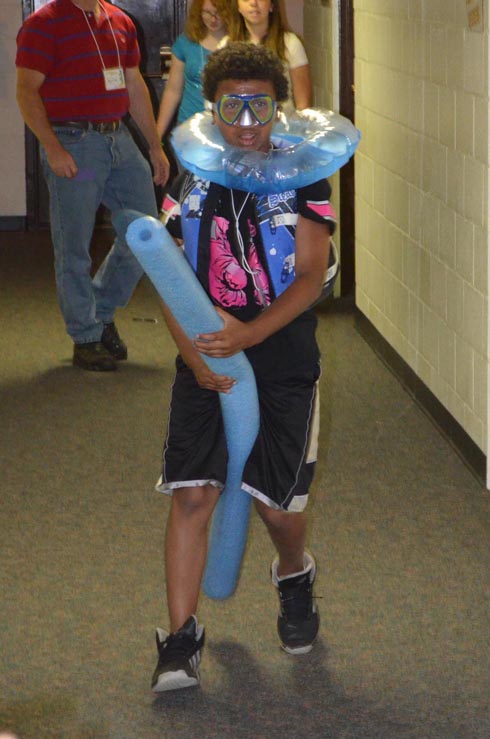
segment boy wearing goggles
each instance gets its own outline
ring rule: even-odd
[[[278,107],[274,85],[270,80],[233,80],[229,79],[221,82],[217,90],[216,99],[212,106],[214,120],[226,142],[236,147],[267,152],[271,145],[270,138]]]
[[[278,554],[272,565],[272,580],[279,593],[280,609],[277,625],[282,648],[293,655],[310,652],[319,628],[319,617],[312,597],[316,568],[315,559],[306,550],[306,505],[316,457],[319,362],[319,350],[315,339],[316,317],[310,307],[320,294],[327,263],[334,216],[328,202],[330,187],[325,179],[298,190],[259,196],[247,191],[246,177],[242,189],[231,190],[185,171],[174,183],[163,207],[168,231],[184,242],[184,251],[224,322],[224,329],[189,340],[168,311],[164,312],[179,350],[164,457],[163,471],[157,489],[173,495],[166,537],[166,575],[170,633],[157,630],[159,659],[151,683],[155,693],[198,684],[204,630],[196,615],[206,554],[208,525],[226,477],[226,449],[218,392],[229,393],[235,379],[212,372],[200,356],[227,357],[244,350],[255,371],[262,426],[243,473],[242,488],[252,495]],[[210,56],[203,74],[203,93],[212,104],[214,122],[226,143],[241,150],[268,152],[278,104],[287,98],[287,83],[280,60],[266,47],[234,42]],[[295,274],[285,289],[273,269],[276,250],[288,240],[292,243],[287,268]]]
[[[277,104],[270,95],[255,94],[253,95],[223,95],[218,102],[213,104],[213,109],[218,115],[221,121],[228,125],[264,125],[270,122],[274,116],[277,108]]]

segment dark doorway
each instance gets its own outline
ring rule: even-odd
[[[128,14],[135,24],[138,34],[138,39],[142,56],[141,71],[149,87],[154,107],[157,108],[163,91],[165,81],[162,77],[162,60],[165,56],[165,52],[170,49],[177,36],[183,28],[185,20],[187,5],[187,0],[112,0],[113,4],[118,6]]]
[[[355,292],[355,170],[354,157],[340,171],[340,219],[342,235],[341,252],[341,262],[342,266],[340,274],[341,288],[341,296],[346,296]],[[339,112],[353,122],[355,114],[354,59],[354,19],[353,0],[341,0],[339,8],[339,37],[340,99]]]
[[[124,10],[132,19],[136,26],[142,54],[141,70],[149,89],[154,108],[157,109],[165,84],[165,64],[169,59],[171,46],[179,33],[183,30],[187,9],[187,0],[113,0],[113,4]],[[30,130],[26,128],[26,180],[27,202],[27,229],[32,230],[49,226],[49,196],[40,165],[38,142]],[[25,18],[44,4],[47,0],[23,0],[23,17]],[[138,142],[138,131],[132,131]],[[105,219],[101,208],[100,221]]]

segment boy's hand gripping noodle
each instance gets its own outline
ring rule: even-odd
[[[203,590],[210,598],[221,599],[229,597],[235,590],[247,536],[251,500],[250,495],[241,490],[243,468],[254,444],[259,428],[259,410],[255,378],[252,368],[245,355],[241,352],[228,358],[215,358],[201,355],[212,371],[233,377],[236,382],[229,394],[219,393],[228,451],[228,462],[225,488],[220,497],[213,516],[208,549],[207,563],[203,581]],[[182,251],[177,246],[162,223],[155,218],[125,209],[113,217],[114,226],[120,235],[124,234],[131,249],[173,315],[188,337],[192,339],[199,333],[219,331],[223,324]]]

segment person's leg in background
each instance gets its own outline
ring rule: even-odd
[[[92,287],[90,248],[97,210],[102,200],[105,183],[111,169],[111,158],[102,136],[85,130],[64,127],[56,129],[60,142],[72,155],[78,167],[78,174],[73,178],[57,177],[47,163],[45,153],[41,148],[41,160],[50,195],[50,210],[51,232],[54,251],[56,283],[59,303],[67,331],[74,343],[74,363],[89,369],[106,370],[115,369],[115,362],[100,344],[103,326],[96,316],[96,305]]]
[[[150,165],[139,150],[127,128],[123,126],[116,133],[106,136],[110,140],[112,163],[111,170],[106,183],[102,202],[112,213],[127,209],[158,218],[158,212]],[[99,268],[93,280],[93,285],[96,302],[96,318],[105,325],[113,322],[116,308],[126,306],[144,271],[128,246],[122,234],[118,234],[110,251]]]
[[[125,360],[128,354],[126,344],[121,338],[114,322],[114,314],[117,307],[126,307],[143,273],[141,266],[129,248],[123,234],[117,233],[114,243],[93,279],[93,288],[96,301],[96,317],[104,326],[101,340],[104,346],[116,360]],[[104,190],[103,203],[111,213],[127,209],[137,211],[154,217],[158,217],[155,193],[150,165],[141,153],[126,126],[122,125],[118,131],[108,135],[112,164],[111,170]]]

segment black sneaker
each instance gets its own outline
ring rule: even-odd
[[[104,324],[104,328],[101,337],[101,342],[114,359],[119,361],[127,359],[128,353],[127,347],[123,340],[120,337],[114,322]]]
[[[278,588],[280,603],[280,612],[278,617],[277,626],[283,650],[291,654],[305,654],[311,651],[319,629],[319,615],[313,600],[313,585],[316,574],[316,562],[310,554],[305,553],[305,569],[297,574],[282,578],[277,577],[278,558],[273,561],[271,571],[273,584]]]
[[[160,692],[189,687],[196,686],[200,683],[199,668],[201,657],[201,650],[204,644],[204,627],[199,625],[195,616],[191,616],[179,630],[170,634],[161,629],[157,629],[156,638],[159,657],[157,665],[152,678],[152,691]]]
[[[81,344],[74,344],[73,359],[73,365],[80,367],[87,370],[104,372],[116,370],[116,364],[114,359],[101,342],[89,342]]]

